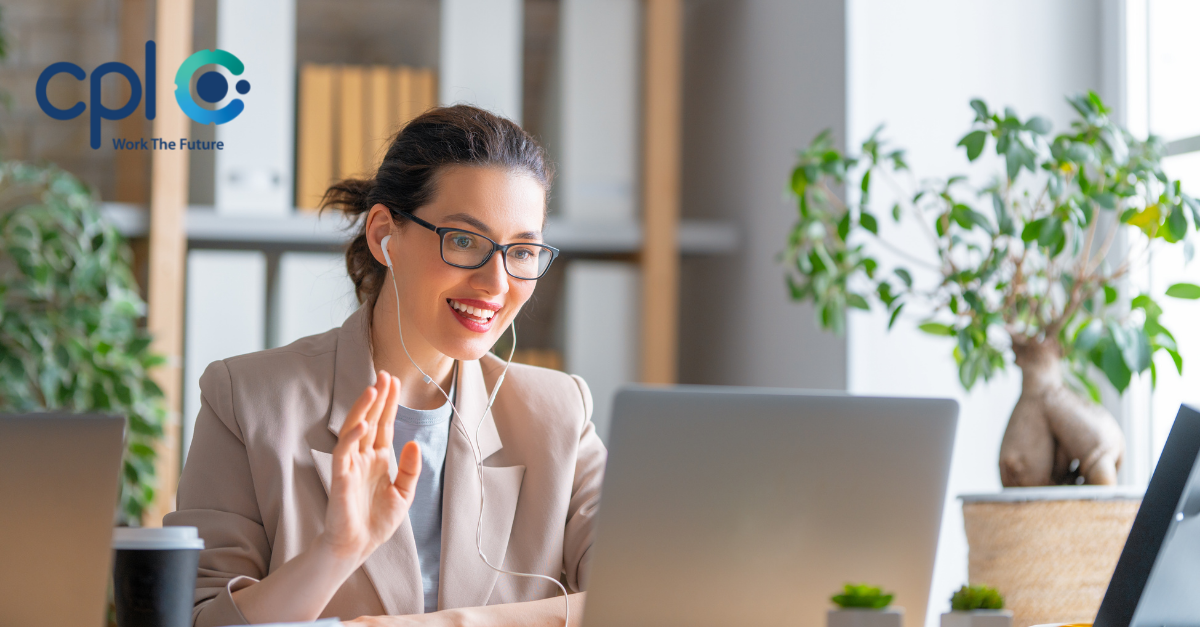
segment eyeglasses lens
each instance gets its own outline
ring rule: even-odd
[[[462,231],[449,231],[443,236],[442,255],[445,262],[462,267],[476,267],[482,264],[492,250],[492,242],[473,233]],[[509,247],[504,259],[507,272],[516,278],[523,279],[536,279],[542,275],[553,259],[552,251],[548,248],[534,244],[522,244]]]

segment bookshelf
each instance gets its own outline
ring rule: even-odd
[[[334,264],[350,234],[335,212],[319,216],[312,209],[331,180],[369,174],[381,159],[387,137],[413,116],[435,104],[471,101],[516,119],[545,143],[561,170],[546,226],[545,239],[564,251],[561,264],[540,282],[523,335],[522,360],[587,374],[565,352],[589,349],[588,337],[622,337],[622,342],[606,342],[598,359],[625,364],[602,387],[610,392],[619,381],[676,382],[679,264],[683,256],[736,254],[741,242],[737,227],[729,222],[681,219],[680,194],[683,0],[394,0],[270,0],[294,11],[285,26],[260,24],[241,35],[250,44],[294,37],[289,58],[261,61],[267,69],[294,77],[280,119],[295,120],[284,145],[292,158],[272,161],[288,188],[283,202],[257,207],[250,195],[223,205],[220,186],[233,179],[222,166],[189,170],[185,154],[173,160],[155,158],[148,195],[125,194],[126,203],[104,203],[103,211],[134,244],[148,270],[149,321],[172,365],[161,372],[176,430],[184,400],[181,356],[187,329],[215,312],[193,311],[184,287],[189,277],[212,282],[221,250],[244,260],[254,277],[231,276],[241,293],[267,292],[239,311],[222,311],[261,345],[241,347],[240,352],[278,345],[278,311],[296,309],[295,295],[281,294],[297,282],[297,268]],[[194,19],[199,19],[195,47],[234,46],[219,24],[210,41],[204,33],[211,8],[236,12],[236,0],[155,0],[158,10],[156,37],[189,43]],[[171,501],[182,451],[175,449],[161,456],[160,473],[166,480],[160,508],[146,523],[155,525]],[[578,294],[594,295],[596,289],[613,290],[612,311],[600,311],[593,299],[581,310]],[[204,269],[188,265],[195,252],[218,252]],[[152,0],[121,0],[122,8],[134,10]],[[582,310],[596,318],[585,324],[569,319]],[[159,123],[187,124],[160,114]],[[188,348],[207,344],[187,336]],[[200,136],[213,130],[192,126]]]
[[[350,237],[344,229],[345,222],[331,211],[323,215],[299,209],[284,217],[234,216],[219,214],[211,206],[188,206],[184,218],[185,237],[188,248],[235,248],[339,251]],[[568,254],[591,256],[632,255],[642,250],[644,241],[642,225],[636,221],[592,223],[549,216],[544,239]],[[679,253],[687,255],[731,254],[739,248],[740,235],[735,225],[724,221],[683,219],[678,226]],[[145,206],[127,203],[102,203],[101,211],[126,238],[143,238],[149,234],[149,213]]]

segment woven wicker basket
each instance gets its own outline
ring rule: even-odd
[[[1051,623],[1092,623],[1098,609],[1140,504],[1140,493],[1127,490],[1095,487],[1005,489],[1001,494],[963,496],[963,515],[969,547],[969,576],[971,583],[992,585],[1004,595],[1007,608],[1012,610],[1014,627]]]

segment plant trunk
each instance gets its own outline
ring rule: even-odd
[[[1113,416],[1103,407],[1080,396],[1063,383],[1061,365],[1061,349],[1054,340],[1013,344],[1016,364],[1022,369],[1022,392],[1013,411],[1002,441],[999,463],[1002,483],[1005,487],[1037,486],[1079,483],[1080,478],[1088,484],[1114,485],[1124,452],[1124,437]]]

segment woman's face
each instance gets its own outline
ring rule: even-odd
[[[375,205],[368,220],[368,236],[375,245],[390,233],[388,252],[392,260],[398,290],[404,334],[411,350],[415,330],[433,349],[453,359],[474,360],[483,356],[494,344],[532,294],[537,281],[516,279],[505,272],[503,254],[496,252],[483,267],[469,270],[448,265],[441,258],[441,238],[434,232],[409,221],[399,228],[391,222],[385,206]],[[450,166],[439,172],[433,200],[413,214],[437,227],[457,227],[487,236],[501,245],[517,242],[541,242],[545,208],[545,191],[533,177],[525,173],[492,167]],[[382,253],[375,256],[383,263]],[[385,290],[392,285],[387,279]]]

